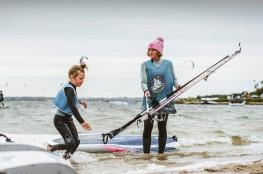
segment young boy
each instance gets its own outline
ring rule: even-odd
[[[80,143],[80,141],[78,137],[78,133],[72,118],[73,114],[84,129],[85,130],[91,130],[90,126],[81,116],[78,110],[78,104],[82,104],[86,109],[87,105],[86,102],[79,101],[77,97],[76,88],[81,86],[84,81],[85,77],[85,71],[86,65],[82,64],[80,65],[75,65],[71,67],[68,74],[69,76],[69,81],[59,90],[57,95],[54,100],[54,105],[58,108],[54,118],[54,124],[56,128],[63,138],[65,143],[56,145],[48,145],[47,149],[50,151],[61,150],[66,150],[63,156],[64,159],[69,159],[76,150]]]

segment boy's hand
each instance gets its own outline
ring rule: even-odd
[[[85,101],[79,101],[80,104],[84,106],[84,108],[87,108],[87,102]]]
[[[82,126],[84,130],[89,131],[91,130],[91,128],[89,124],[85,121],[80,125]]]

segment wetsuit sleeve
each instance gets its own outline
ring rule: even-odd
[[[79,112],[74,102],[75,95],[74,91],[71,87],[68,87],[64,88],[64,89],[68,102],[68,104],[73,113],[73,114],[80,124],[84,122],[84,121]]]
[[[147,80],[146,67],[144,62],[141,66],[141,88],[144,93],[146,90],[148,90],[147,84]]]
[[[174,87],[177,87],[179,85],[178,80],[175,74],[173,64],[172,62],[170,63],[171,67],[171,72],[173,77],[174,83]]]

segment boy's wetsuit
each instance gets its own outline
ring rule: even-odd
[[[72,115],[67,114],[58,110],[54,118],[54,124],[56,128],[63,138],[65,142],[64,144],[58,144],[53,146],[53,150],[66,150],[66,153],[70,153],[73,154],[76,150],[80,143],[80,141],[78,137],[78,133],[72,118]],[[65,87],[64,90],[65,94],[67,98],[68,104],[73,114],[80,124],[84,122],[84,121],[79,112],[75,104],[74,99],[76,98],[75,93],[75,91],[70,87]],[[70,83],[74,88],[76,91],[76,86]]]

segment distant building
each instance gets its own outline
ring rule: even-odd
[[[261,99],[263,99],[263,92],[260,96]]]
[[[236,94],[231,94],[233,95],[229,96],[229,105],[245,105],[246,102],[245,101],[242,94],[234,93]]]

